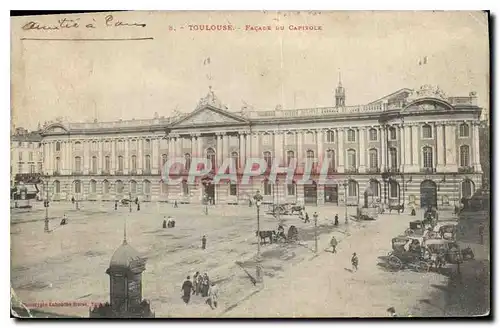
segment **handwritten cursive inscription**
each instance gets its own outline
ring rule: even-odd
[[[63,18],[58,20],[56,24],[42,24],[36,21],[30,21],[21,27],[24,31],[34,30],[47,31],[69,29],[75,29],[83,27],[86,28],[95,28],[99,27],[99,25],[95,18],[92,19],[87,22],[82,23],[79,18],[73,19]],[[146,23],[130,22],[125,22],[115,18],[113,15],[106,15],[103,21],[101,21],[101,26],[108,27],[146,27]]]

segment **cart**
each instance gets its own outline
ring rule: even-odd
[[[425,256],[425,250],[422,246],[422,242],[420,242],[418,238],[412,238],[408,236],[400,236],[392,239],[392,247],[393,251],[389,253],[387,263],[390,268],[395,271],[404,270],[402,269],[410,268],[423,273],[429,271],[431,265],[430,258]]]

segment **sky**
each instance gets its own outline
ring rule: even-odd
[[[477,91],[479,106],[487,107],[489,100],[489,48],[487,15],[479,12],[141,12],[112,13],[113,22],[146,24],[146,27],[130,26],[106,26],[104,17],[110,13],[55,16],[12,17],[11,22],[11,99],[12,123],[33,130],[41,123],[61,116],[72,122],[125,120],[153,118],[156,112],[160,116],[169,116],[176,110],[187,113],[194,110],[199,100],[207,94],[209,85],[230,111],[239,111],[245,102],[256,110],[270,110],[280,105],[285,109],[334,106],[334,90],[341,74],[342,83],[346,90],[346,105],[365,104],[405,87],[414,88],[427,84],[438,86],[449,96],[468,96],[470,91]],[[80,27],[55,30],[22,30],[32,20],[44,26],[57,25],[57,19],[77,19]],[[145,38],[154,39],[138,41],[56,41],[20,40],[24,38]],[[232,25],[235,31],[191,31],[189,26],[205,24]],[[289,31],[289,25],[307,25],[322,29],[313,31]],[[246,30],[246,25],[271,26],[271,31]],[[284,25],[284,31],[275,31],[275,25]],[[417,64],[427,56],[427,65]],[[93,23],[96,28],[85,28],[87,23]],[[204,64],[206,58],[210,58],[210,64]]]

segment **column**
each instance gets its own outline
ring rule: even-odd
[[[412,154],[411,147],[412,143],[411,136],[411,127],[406,125],[403,126],[404,143],[402,144],[402,148],[404,148],[403,169],[405,173],[406,171],[411,170],[412,162]]]
[[[273,154],[274,158],[273,163],[278,163],[278,165],[281,165],[282,156],[282,152],[283,150],[282,145],[280,141],[279,135],[279,131],[274,131],[273,134],[274,138],[273,143]]]
[[[300,131],[296,131],[297,149],[296,159],[297,163],[296,164],[297,166],[301,166],[302,165],[302,161],[304,157],[303,152],[303,135],[302,131],[298,130]]]
[[[412,170],[413,172],[417,172],[419,171],[421,167],[420,162],[420,155],[421,151],[419,149],[420,133],[419,129],[419,125],[412,125],[411,128],[411,134],[412,156]]]
[[[72,145],[71,141],[66,141],[64,147],[64,152],[65,156],[64,157],[65,159],[63,165],[65,172],[65,174],[71,174],[72,170]]]
[[[169,136],[168,139],[168,148],[167,155],[168,153],[168,158],[171,159],[175,157],[175,143],[174,145],[175,139],[173,136]]]
[[[437,124],[436,128],[437,132],[436,134],[437,152],[437,164],[436,168],[437,172],[441,172],[444,170],[445,166],[445,144],[444,125],[440,124]]]
[[[124,141],[124,174],[128,174],[132,169],[130,151],[129,153],[130,147],[130,143],[128,138],[127,137]]]
[[[480,154],[479,150],[480,146],[479,133],[479,124],[475,122],[472,125],[473,138],[472,139],[472,151],[474,155],[473,156],[474,159],[473,166],[475,173],[481,173],[482,171],[481,165],[480,162]]]
[[[241,164],[243,168],[246,164],[246,160],[247,160],[252,157],[252,135],[248,132],[250,131],[245,131],[245,147],[246,151],[245,156],[245,162]]]
[[[262,158],[260,151],[259,143],[260,133],[258,132],[254,132],[251,137],[252,147],[252,156],[256,157],[257,158]]]
[[[83,141],[84,151],[84,165],[83,174],[87,175],[89,172],[90,164],[89,166],[90,160],[90,151],[89,149],[90,145],[89,140],[85,140]]]
[[[240,162],[240,166],[244,167],[245,163],[246,147],[245,135],[242,131],[241,134],[239,136],[239,154],[240,158],[239,160]]]
[[[387,126],[383,126],[380,128],[381,146],[381,171],[383,172],[386,170],[387,166]]]
[[[225,133],[223,133],[221,137],[222,137],[222,147],[223,147],[221,155],[221,163],[222,163],[229,158],[230,158],[229,145],[229,136]]]
[[[319,169],[320,167],[320,166],[323,162],[325,156],[323,148],[324,144],[324,139],[325,141],[324,134],[324,130],[322,129],[320,129],[316,131],[317,136],[316,140],[317,144],[317,152],[316,156],[318,165],[317,166]]]
[[[103,153],[104,141],[101,139],[98,143],[98,151],[99,149],[98,158],[98,174],[102,174],[102,173],[104,169],[104,157]]]
[[[111,163],[110,174],[114,174],[117,168],[116,167],[117,162],[116,155],[116,141],[115,139],[111,139],[110,141],[111,145]]]
[[[221,166],[220,165],[222,157],[223,146],[222,143],[222,135],[221,133],[217,133],[216,136],[216,162],[217,166]]]
[[[196,134],[197,152],[197,156],[205,158],[205,154],[203,152],[202,141],[201,134]]]
[[[151,160],[152,170],[152,174],[160,174],[159,169],[159,141],[157,137],[155,136],[152,140],[152,153]]]
[[[360,160],[359,171],[361,173],[365,173],[366,171],[366,127],[362,127],[359,131],[359,162]]]
[[[345,152],[344,141],[344,129],[337,129],[337,136],[336,140],[338,141],[337,150],[336,152],[338,157],[337,164],[338,162],[338,172],[340,173],[344,173],[345,171],[345,161],[344,156]]]

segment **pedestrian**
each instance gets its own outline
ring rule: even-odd
[[[336,214],[334,220],[334,225],[337,226],[339,225],[339,221],[338,214]]]
[[[201,290],[202,294],[202,297],[207,297],[208,295],[210,283],[210,281],[209,277],[207,273],[204,273],[203,275],[202,282],[202,286]]]
[[[305,214],[305,219],[304,223],[310,222],[309,216],[307,212]]]
[[[330,242],[330,244],[332,247],[332,253],[336,253],[336,247],[338,243],[335,237],[333,235]]]
[[[141,203],[137,202],[137,211],[140,211],[140,204]]]
[[[138,204],[139,202],[139,200],[137,196],[135,199],[135,204]]]
[[[193,278],[193,282],[194,286],[193,294],[194,294],[198,295],[200,290],[199,281],[199,277],[200,275],[198,271],[194,274]]]
[[[356,253],[353,253],[353,255],[351,259],[352,266],[352,270],[353,272],[358,270],[358,258]]]
[[[183,297],[182,297],[185,303],[188,304],[190,299],[191,293],[194,288],[192,283],[190,280],[190,276],[187,276],[187,278],[182,285]]]
[[[119,201],[115,200],[114,206],[115,212],[117,210],[118,206],[118,202]]]
[[[391,307],[387,309],[387,311],[391,317],[397,317],[396,311],[395,311],[394,307]]]
[[[60,225],[66,225],[67,223],[67,217],[66,213],[64,213],[63,218],[60,223]]]
[[[72,204],[76,203],[75,202],[75,199],[73,195],[71,199]]]
[[[210,287],[208,295],[209,295],[209,300],[210,300],[209,304],[213,310],[214,309],[217,308],[218,303],[219,291],[218,287],[213,281]]]
[[[203,277],[201,274],[198,274],[197,279],[197,286],[196,295],[200,295],[202,293],[202,289]]]
[[[167,228],[167,222],[164,218],[162,228],[165,228],[163,229]]]
[[[178,208],[178,204],[177,200],[174,200],[174,208]]]
[[[207,240],[205,235],[203,235],[202,240],[202,249],[205,250],[206,248],[206,242]]]

